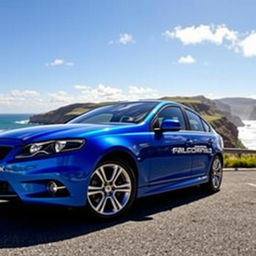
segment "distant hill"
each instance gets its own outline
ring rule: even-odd
[[[47,124],[58,124],[65,123],[74,118],[86,112],[95,108],[111,104],[112,103],[108,102],[106,103],[77,103],[65,106],[55,110],[46,113],[34,115],[35,116],[30,117],[30,123]]]
[[[230,107],[230,111],[232,115],[235,115],[240,117],[240,119],[245,120],[256,120],[256,100],[254,99],[238,97],[239,98],[224,98],[216,100],[215,101],[218,106],[218,103],[220,108],[221,108],[221,104],[224,104],[229,106]]]
[[[165,97],[161,99],[167,100],[171,100],[179,102],[190,107],[196,111],[201,114],[202,117],[210,123],[223,138],[225,147],[244,147],[240,140],[238,138],[238,131],[237,126],[233,123],[234,119],[238,124],[242,126],[243,124],[239,117],[233,116],[226,108],[226,112],[222,112],[218,107],[214,100],[211,100],[203,96],[198,96],[194,97]]]
[[[244,124],[241,119],[237,114],[233,112],[232,114],[231,109],[231,108],[228,104],[221,102],[223,101],[218,100],[214,100],[215,103],[217,108],[223,113],[224,113],[225,116],[238,127],[240,127],[244,126]]]
[[[221,134],[224,140],[225,147],[244,147],[238,138],[238,130],[236,126],[233,122],[235,119],[237,123],[242,124],[241,120],[237,117],[232,116],[227,106],[226,112],[222,112],[216,105],[215,101],[208,99],[203,96],[198,96],[196,97],[165,97],[161,99],[167,100],[171,100],[179,102],[192,108],[201,114],[203,118],[210,122],[213,127]],[[51,111],[44,114],[35,115],[30,118],[30,123],[49,124],[55,124],[64,123],[72,119],[77,116],[82,114],[97,107],[112,104],[109,102],[105,102],[101,103],[77,103],[62,107],[56,110]]]
[[[163,97],[162,99],[177,101],[194,109],[203,115],[204,115],[207,120],[212,119],[210,118],[215,118],[219,115],[223,115],[231,122],[235,124],[235,126],[239,127],[240,126],[244,126],[243,122],[242,121],[239,116],[236,115],[231,113],[231,109],[230,106],[224,103],[215,100],[211,100],[203,96],[197,96],[193,97]]]

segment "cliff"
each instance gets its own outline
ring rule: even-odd
[[[218,107],[214,100],[207,99],[203,96],[197,96],[195,97],[165,97],[161,99],[163,99],[176,101],[188,106],[196,111],[201,114],[201,116],[211,124],[214,128],[223,138],[225,147],[245,147],[242,143],[238,138],[238,131],[237,126],[233,122],[233,120],[242,125],[243,124],[239,117],[234,117],[226,108],[226,112],[222,112]]]
[[[238,137],[238,130],[236,126],[232,121],[234,117],[227,111],[223,112],[217,107],[215,102],[202,96],[195,97],[167,97],[161,98],[167,100],[173,100],[184,104],[192,108],[201,114],[203,118],[210,122],[217,132],[221,134],[224,140],[225,147],[239,147],[243,146]],[[77,116],[95,108],[106,105],[111,104],[110,102],[105,102],[101,103],[78,103],[62,107],[44,114],[35,115],[30,118],[30,123],[49,124],[55,124],[64,123],[72,119]]]
[[[224,104],[229,106],[231,114],[234,115],[238,116],[243,120],[256,120],[256,99],[246,98],[241,98],[243,97],[239,98],[225,98],[217,100],[216,99],[217,104]]]
[[[237,113],[232,112],[230,105],[229,105],[225,103],[220,100],[214,100],[215,103],[217,108],[222,111],[227,118],[227,119],[233,123],[238,127],[240,127],[244,126],[244,124],[241,119],[237,114]]]

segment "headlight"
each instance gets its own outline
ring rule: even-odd
[[[66,139],[61,140],[54,140],[35,143],[27,145],[16,155],[16,158],[28,158],[36,156],[45,155],[49,155],[68,151],[81,149],[80,148],[84,145],[85,141],[82,139]]]

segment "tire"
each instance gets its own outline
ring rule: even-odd
[[[134,173],[129,164],[119,159],[114,160],[108,160],[100,163],[93,172],[90,177],[89,184],[87,190],[87,206],[94,216],[104,219],[111,219],[116,217],[122,214],[128,210],[133,203],[135,199],[137,187],[136,179]]]
[[[221,186],[223,175],[223,164],[221,159],[219,156],[215,156],[213,160],[209,174],[209,181],[201,186],[207,191],[211,193],[214,193],[219,191]]]

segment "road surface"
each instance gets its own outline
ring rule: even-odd
[[[0,255],[34,255],[38,256],[43,255],[70,255],[74,256],[81,255],[119,255],[135,255],[204,255],[256,255],[256,171],[227,171],[224,175],[222,190],[214,195],[210,195],[203,192],[197,187],[138,200],[130,213],[119,220],[107,223],[97,221],[93,219],[84,212],[60,207],[26,206],[13,206],[5,202],[0,202]]]

